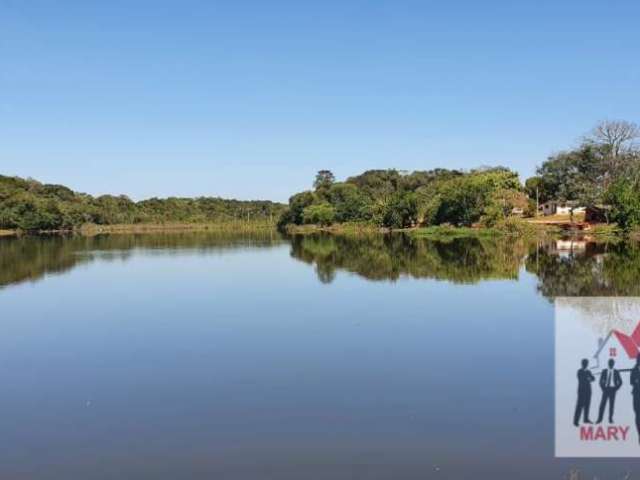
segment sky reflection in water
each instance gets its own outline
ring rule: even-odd
[[[0,309],[4,326],[0,342],[0,374],[4,384],[0,474],[8,478],[276,478],[563,478],[573,466],[601,478],[619,478],[638,467],[634,460],[553,460],[553,297],[557,295],[634,295],[640,287],[640,256],[636,245],[539,243],[469,239],[436,242],[397,235],[358,238],[314,236],[284,239],[274,234],[235,236],[203,233],[183,235],[0,239]]]

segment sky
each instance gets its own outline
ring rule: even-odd
[[[551,154],[574,146],[601,119],[619,119],[640,122],[640,3],[636,0],[490,1],[376,1],[328,0],[318,1],[112,0],[105,2],[78,0],[0,0],[0,174],[30,177],[93,194],[122,193],[136,200],[156,196],[214,196],[285,201],[292,193],[310,188],[316,171],[329,168],[340,180],[368,169],[424,170],[438,167],[468,169],[488,165],[505,165],[528,177]]]

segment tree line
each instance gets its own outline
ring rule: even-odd
[[[108,225],[120,224],[167,223],[220,223],[243,222],[276,222],[285,207],[283,204],[269,201],[249,201],[231,200],[212,197],[186,198],[169,197],[165,199],[153,198],[136,202],[123,195],[118,196],[110,195],[94,196],[75,192],[62,185],[43,184],[35,180],[0,175],[0,229],[19,229],[27,231],[40,231],[74,229],[85,224]]]
[[[483,168],[467,171],[440,169],[407,173],[396,170],[370,170],[341,182],[337,182],[331,170],[322,170],[317,173],[312,189],[294,194],[280,220],[280,226],[309,224],[330,225],[334,223],[365,222],[383,227],[396,228],[449,224],[459,226],[478,224],[489,227],[499,226],[509,222],[513,214],[532,216],[536,214],[539,203],[548,201],[569,202],[586,207],[599,207],[608,221],[617,222],[624,230],[640,226],[640,150],[634,141],[640,137],[640,127],[627,121],[605,121],[596,126],[590,134],[584,137],[577,148],[550,156],[537,170],[537,175],[521,183],[518,174],[504,167]]]
[[[395,170],[370,170],[341,182],[336,182],[332,172],[325,170],[318,172],[313,189],[295,194],[289,199],[289,207],[283,214],[280,224],[312,224],[329,225],[333,223],[356,222],[367,222],[380,226],[392,228],[404,228],[416,225],[428,225],[448,223],[461,226],[467,226],[477,222],[492,226],[508,217],[513,208],[528,208],[528,201],[522,189],[517,173],[503,167],[493,167],[464,172],[457,170],[439,169],[406,173]]]
[[[524,216],[536,214],[538,203],[549,201],[568,202],[599,209],[606,219],[627,230],[640,227],[640,149],[636,142],[640,135],[640,127],[627,121],[605,121],[596,126],[575,148],[552,155],[537,170],[537,174],[522,184],[516,172],[504,167],[488,167],[465,171],[441,168],[409,173],[393,169],[368,171],[339,182],[330,170],[318,171],[312,189],[291,195],[287,206],[269,201],[241,201],[209,197],[152,199],[135,202],[125,196],[102,195],[97,197],[75,192],[65,186],[44,184],[32,179],[0,176],[0,229],[45,230],[73,229],[88,223],[100,225],[153,223],[217,223],[278,221],[279,226],[310,224],[325,225],[356,222],[391,228],[448,224],[456,226],[482,225],[488,227],[509,226],[514,212]]]

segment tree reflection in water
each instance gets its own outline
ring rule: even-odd
[[[617,242],[613,243],[586,241],[578,243],[579,248],[571,250],[561,250],[557,248],[558,241],[549,241],[535,246],[526,259],[526,270],[538,276],[538,291],[544,296],[551,299],[561,296],[565,297],[588,296],[638,296],[640,292],[640,249],[637,243],[629,242]]]
[[[494,239],[458,238],[441,241],[418,239],[402,234],[356,236],[319,235],[295,236],[291,238],[291,254],[294,258],[315,265],[319,279],[325,283],[333,280],[336,270],[344,270],[355,273],[370,280],[396,280],[404,275],[416,278],[426,278],[451,281],[455,283],[473,283],[490,279],[517,279],[522,260],[527,252],[527,245],[523,240],[498,241]]]
[[[80,264],[96,260],[125,260],[137,249],[165,254],[175,254],[186,250],[200,254],[239,248],[268,248],[288,242],[292,258],[313,265],[321,282],[331,282],[339,270],[351,272],[369,280],[396,280],[403,276],[468,284],[495,279],[517,280],[523,268],[538,277],[537,289],[545,298],[587,296],[640,296],[640,246],[631,242],[596,242],[591,239],[534,241],[507,237],[493,238],[474,237],[439,240],[417,238],[404,234],[349,236],[318,234],[283,238],[277,233],[266,231],[249,234],[214,232],[94,236],[1,238],[0,243],[0,287],[38,279],[47,274],[65,272]]]
[[[106,261],[127,260],[137,248],[165,254],[173,254],[188,250],[203,254],[228,249],[271,247],[283,243],[282,237],[273,231],[267,230],[262,232],[248,233],[206,232],[102,235],[94,236],[27,236],[19,238],[8,237],[0,238],[0,288],[13,284],[37,280],[48,274],[63,273],[81,264],[93,261],[98,258]]]

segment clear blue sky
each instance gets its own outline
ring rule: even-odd
[[[640,120],[640,4],[637,0],[491,1],[242,1],[144,0],[76,1],[0,0],[0,173],[32,177],[90,193],[124,193],[136,199],[152,196],[198,195],[285,200],[292,193],[309,187],[317,169],[332,169],[339,179],[371,168],[426,169],[436,167],[465,168],[502,163],[528,177],[548,154],[571,146],[601,118]]]

